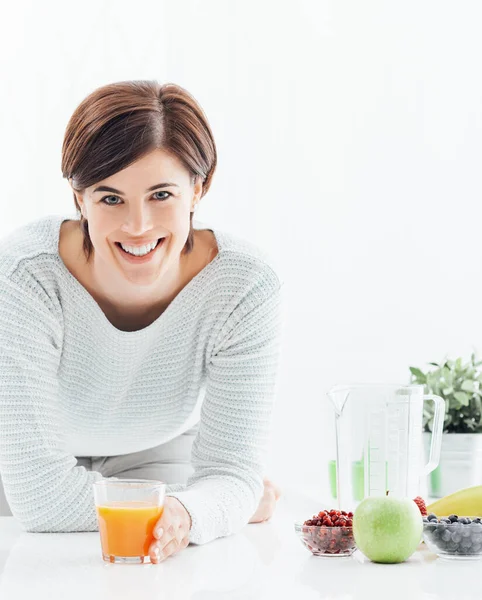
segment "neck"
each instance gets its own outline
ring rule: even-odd
[[[178,262],[163,273],[161,272],[155,282],[149,285],[140,285],[133,281],[128,281],[117,271],[99,261],[95,262],[95,254],[90,268],[92,284],[99,298],[119,315],[132,315],[152,309],[157,309],[168,304],[182,286],[185,265],[182,256]]]

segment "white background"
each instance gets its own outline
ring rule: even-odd
[[[409,365],[425,368],[427,362],[461,355],[467,358],[480,347],[482,328],[480,319],[481,209],[480,193],[482,68],[481,2],[408,1],[308,1],[221,0],[37,2],[22,0],[4,4],[0,21],[1,237],[26,222],[50,213],[74,212],[71,192],[60,171],[61,143],[68,119],[83,98],[100,85],[127,79],[154,79],[179,83],[193,94],[207,113],[217,144],[219,163],[210,192],[203,198],[197,219],[249,238],[274,256],[286,285],[285,332],[269,474],[278,483],[325,489],[329,446],[333,442],[331,412],[324,395],[332,384],[360,381],[409,382]]]

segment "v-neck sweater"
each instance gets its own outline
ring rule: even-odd
[[[167,482],[166,494],[177,498],[191,515],[190,543],[200,544],[240,531],[255,511],[263,493],[263,478],[270,446],[273,407],[276,393],[282,330],[282,279],[270,256],[254,244],[229,233],[213,229],[219,253],[178,293],[160,316],[148,326],[134,331],[120,330],[109,321],[94,298],[71,273],[58,253],[61,222],[72,219],[65,215],[49,215],[27,223],[0,240],[0,471],[11,512],[29,532],[98,531],[92,483],[104,478],[100,473],[77,466],[76,456],[115,456],[144,450],[167,442],[199,423],[192,450],[193,475],[184,483]]]

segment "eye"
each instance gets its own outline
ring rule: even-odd
[[[119,198],[116,196],[105,196],[99,201],[110,206],[115,205],[105,201],[108,199],[111,198]]]
[[[107,202],[108,199],[119,199],[119,197],[114,195],[109,195],[111,196],[105,196],[99,201],[109,206],[115,206],[119,204],[115,203]],[[168,199],[168,198],[173,195],[169,192],[161,191],[159,191],[154,193],[154,197],[157,194],[165,194],[168,196],[161,198],[156,198],[157,200],[164,201]]]
[[[157,198],[160,200],[167,200],[172,194],[168,192],[162,191],[158,191],[160,192],[155,192],[155,194],[153,195],[160,194],[167,194],[167,197],[163,198]]]

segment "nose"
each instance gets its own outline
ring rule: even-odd
[[[127,233],[133,237],[140,237],[152,229],[152,217],[149,208],[143,206],[130,206],[128,209],[127,215],[121,228],[123,232]]]

